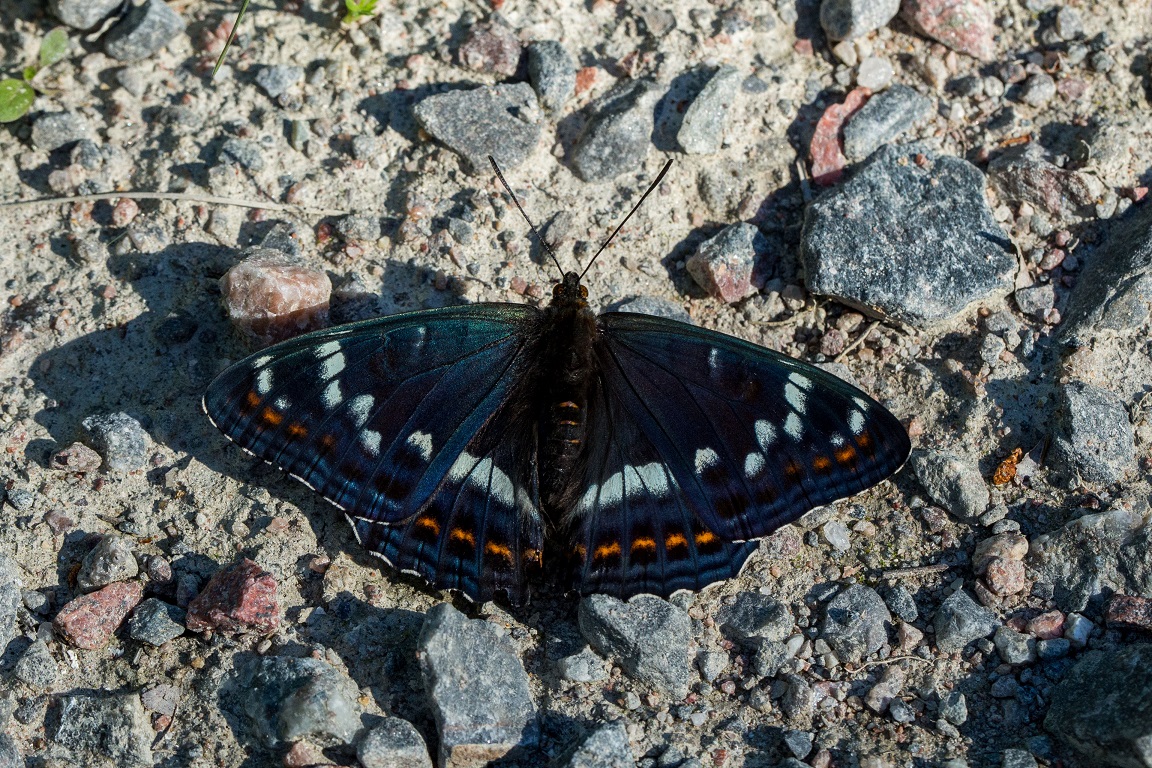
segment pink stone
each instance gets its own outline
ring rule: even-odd
[[[1026,626],[1027,632],[1039,639],[1055,639],[1063,636],[1065,620],[1064,614],[1057,610],[1053,610],[1039,615],[1030,620]]]
[[[303,332],[325,327],[328,322],[329,301],[332,290],[331,282],[326,273],[280,251],[259,247],[246,250],[246,257],[220,278],[224,303],[232,323],[243,333],[263,346],[295,336]]]
[[[988,587],[995,595],[1002,596],[1019,593],[1025,588],[1025,569],[1022,561],[997,557],[992,559],[987,565],[984,576]]]
[[[843,103],[829,106],[818,121],[810,144],[809,155],[811,166],[811,177],[817,185],[828,186],[838,181],[847,165],[847,160],[843,153],[841,131],[846,120],[862,107],[871,93],[868,88],[857,87],[847,94]]]
[[[135,218],[139,212],[139,206],[134,200],[127,198],[121,198],[113,208],[111,219],[112,226],[120,228],[128,226]]]
[[[1108,602],[1105,609],[1105,620],[1110,627],[1126,629],[1152,630],[1152,600],[1141,597],[1116,594]]]
[[[143,597],[143,583],[136,581],[111,583],[95,592],[75,598],[63,606],[53,623],[56,632],[65,640],[81,649],[92,650],[105,646],[123,621]]]
[[[993,536],[980,542],[976,547],[972,556],[973,570],[978,575],[983,575],[991,561],[997,558],[1009,560],[1022,560],[1028,552],[1029,544],[1027,538],[1017,533],[1005,533]]]
[[[968,54],[985,62],[994,59],[996,54],[993,36],[995,25],[992,13],[983,0],[903,0],[901,15],[915,30],[957,51]]]
[[[276,630],[280,621],[276,582],[272,575],[246,557],[237,563],[214,574],[202,592],[190,602],[185,623],[188,629],[197,632],[212,630],[230,633],[248,631],[270,633]]]
[[[727,227],[700,245],[697,251],[687,260],[686,267],[689,273],[709,294],[729,303],[738,301],[756,292],[753,283],[756,251],[755,244],[760,235],[755,226],[744,222]]]
[[[516,74],[521,56],[522,46],[514,31],[500,22],[477,23],[469,29],[467,38],[458,50],[459,63],[466,68],[476,71],[512,76]]]

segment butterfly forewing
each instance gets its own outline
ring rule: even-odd
[[[541,545],[532,422],[516,404],[523,397],[525,329],[538,311],[528,306],[493,304],[411,313],[309,334],[264,350],[229,368],[211,384],[204,398],[205,411],[225,434],[247,450],[293,474],[346,511],[362,542],[400,569],[418,573],[432,583],[486,599],[502,588],[515,600],[523,589],[523,566],[538,563]]]
[[[603,401],[591,415],[609,426],[591,425],[593,439],[609,444],[591,450],[585,495],[571,514],[583,591],[611,590],[625,595],[643,591],[666,595],[680,588],[696,588],[729,575],[725,564],[738,569],[755,546],[734,544],[767,535],[813,508],[871,487],[900,467],[911,449],[905,430],[889,412],[861,391],[821,370],[732,337],[661,318],[625,313],[601,315],[597,356]]]

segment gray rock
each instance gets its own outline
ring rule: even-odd
[[[1088,652],[1080,659],[1053,692],[1050,707],[1044,722],[1045,729],[1077,753],[1087,765],[1132,768],[1152,765],[1152,644],[1137,644],[1114,650]]]
[[[900,9],[900,0],[823,0],[820,9],[820,21],[829,38],[833,40],[841,40],[859,37],[888,24]]]
[[[26,763],[17,746],[14,740],[5,733],[0,732],[0,768],[25,768]]]
[[[51,151],[81,141],[94,139],[94,133],[86,118],[74,112],[55,112],[39,115],[33,124],[31,137],[33,145],[42,150]]]
[[[654,126],[653,110],[660,93],[655,84],[643,79],[627,82],[611,90],[591,106],[591,113],[571,155],[572,166],[581,179],[591,182],[606,181],[639,168],[647,155]]]
[[[1056,531],[1034,537],[1030,540],[1030,561],[1038,581],[1053,583],[1055,603],[1064,611],[1083,611],[1091,600],[1101,599],[1107,590],[1152,597],[1152,575],[1146,552],[1152,551],[1152,527],[1142,527],[1142,518],[1120,505],[1107,511],[1083,516],[1068,523]]]
[[[1036,654],[1041,660],[1048,661],[1065,657],[1070,653],[1071,644],[1069,640],[1062,638],[1041,639],[1036,642]]]
[[[1057,13],[1055,21],[1055,29],[1058,36],[1065,41],[1071,41],[1083,35],[1084,31],[1083,21],[1079,10],[1070,6],[1062,6]]]
[[[218,164],[233,164],[254,172],[259,172],[266,166],[264,155],[260,145],[256,141],[232,137],[226,140],[220,147],[217,159]]]
[[[963,159],[937,155],[915,144],[898,147],[888,145],[873,153],[848,180],[822,194],[807,208],[802,235],[802,257],[808,291],[837,298],[853,306],[920,327],[953,317],[974,302],[1009,292],[1017,265],[1008,238],[995,221],[985,199],[983,173]]]
[[[1066,170],[1049,161],[1042,148],[1037,146],[1011,148],[990,162],[987,169],[989,186],[993,188],[1002,201],[1013,203],[1026,202],[1054,217],[1064,219],[1094,216],[1096,203],[1106,189],[1099,179],[1087,173]]]
[[[966,523],[975,524],[990,504],[990,495],[987,486],[976,465],[965,458],[954,454],[938,451],[918,451],[913,453],[910,463],[920,482],[932,500],[949,511],[953,516]]]
[[[665,299],[646,296],[636,296],[611,305],[606,311],[630,312],[658,316],[686,323],[693,324],[691,317],[681,305]]]
[[[813,747],[814,735],[810,732],[798,730],[786,730],[783,737],[785,745],[792,754],[798,759],[802,760],[808,756],[811,752]]]
[[[794,721],[803,721],[810,717],[816,708],[816,696],[812,688],[803,677],[793,674],[789,674],[785,676],[786,686],[780,704],[782,710],[787,717]]]
[[[87,443],[100,454],[104,461],[105,468],[110,471],[127,472],[145,467],[151,445],[151,440],[148,434],[137,420],[125,413],[120,412],[104,415],[94,415],[85,418],[82,423]]]
[[[260,68],[255,77],[256,83],[266,92],[268,96],[274,99],[285,93],[303,81],[305,73],[302,67],[289,65],[271,65]]]
[[[1007,749],[1002,752],[1001,759],[1001,768],[1037,768],[1038,765],[1036,760],[1028,751],[1019,749]]]
[[[694,280],[711,295],[730,303],[742,300],[757,291],[752,281],[757,254],[767,251],[767,242],[756,226],[745,222],[740,222],[726,227],[710,238],[702,242],[686,263],[687,270]]]
[[[1053,464],[1068,477],[1081,477],[1088,482],[1106,484],[1118,482],[1129,472],[1136,469],[1136,451],[1134,431],[1125,404],[1117,395],[1105,389],[1077,381],[1059,387],[1057,398],[1058,410],[1057,430],[1051,453]]]
[[[609,675],[604,660],[590,648],[586,647],[579,652],[561,659],[557,663],[557,671],[564,679],[575,682],[595,682],[607,679]]]
[[[629,675],[677,699],[687,696],[691,675],[688,650],[691,639],[691,622],[684,611],[668,602],[650,595],[638,595],[626,603],[610,596],[599,594],[586,597],[581,601],[578,618],[581,632],[589,643],[601,653],[616,660]]]
[[[960,652],[969,643],[992,634],[999,624],[996,615],[988,609],[976,603],[962,588],[946,598],[937,611],[934,620],[937,648],[944,653]]]
[[[162,0],[146,0],[143,4],[136,6],[123,18],[108,30],[103,38],[104,50],[111,57],[120,61],[134,61],[145,58],[160,50],[178,35],[184,32],[186,25],[183,19]]]
[[[91,29],[118,9],[123,0],[48,0],[48,6],[51,12],[64,24],[75,29],[85,31]]]
[[[738,68],[728,65],[720,67],[708,80],[686,109],[676,138],[680,146],[687,154],[711,154],[720,151],[730,112],[744,78]]]
[[[559,111],[574,92],[576,81],[576,66],[574,60],[558,40],[537,41],[528,46],[528,76],[540,104],[546,109],[553,112]]]
[[[1020,92],[1020,100],[1026,104],[1035,107],[1041,107],[1048,103],[1057,93],[1055,80],[1045,72],[1038,72],[1028,77],[1022,86]]]
[[[1054,287],[1049,283],[1017,289],[1013,294],[1013,298],[1021,313],[1038,321],[1044,321],[1055,304],[1055,294]]]
[[[61,698],[59,709],[59,725],[53,736],[56,748],[65,752],[70,761],[79,764],[104,764],[111,761],[118,765],[153,765],[151,745],[155,735],[139,697],[134,692],[103,696],[91,695],[68,695]]]
[[[414,114],[421,126],[433,137],[461,156],[465,161],[466,171],[471,174],[486,174],[492,169],[486,157],[493,155],[504,170],[517,167],[529,157],[538,143],[541,132],[539,107],[533,88],[526,82],[447,92],[426,97],[415,106]]]
[[[158,683],[142,690],[140,695],[142,704],[147,710],[170,716],[174,715],[182,697],[182,691],[178,686],[166,683]]]
[[[903,584],[897,583],[886,590],[884,594],[885,602],[891,612],[904,621],[908,623],[914,622],[918,617],[918,608],[912,595]]]
[[[17,635],[17,616],[21,603],[22,589],[19,567],[13,558],[5,554],[0,553],[0,655],[2,655],[8,644]]]
[[[1019,685],[1016,679],[1010,675],[999,676],[992,684],[990,692],[993,697],[1002,699],[1009,698],[1015,698],[1019,690]]]
[[[892,618],[883,600],[875,590],[861,584],[854,584],[839,592],[826,606],[824,619],[821,628],[821,636],[831,647],[841,661],[857,661],[878,650],[887,642],[887,624],[892,623]]]
[[[957,726],[963,725],[967,720],[968,714],[965,695],[957,691],[952,691],[941,698],[939,705],[939,714],[950,723]]]
[[[185,611],[179,607],[154,598],[148,598],[140,603],[134,610],[129,622],[129,637],[159,647],[183,634],[185,630]]]
[[[358,689],[351,680],[326,663],[315,658],[261,657],[239,673],[238,697],[255,735],[267,747],[274,748],[304,739],[320,746],[333,746],[352,743],[360,728],[361,707],[358,701]]]
[[[379,240],[382,234],[381,222],[378,216],[367,214],[352,214],[339,219],[335,224],[335,229],[338,235],[345,241],[372,242]]]
[[[893,141],[922,121],[932,116],[933,101],[907,86],[897,84],[871,97],[860,110],[849,119],[844,128],[844,155],[850,162],[858,162],[865,159],[880,147]]]
[[[794,619],[788,606],[772,597],[758,592],[740,592],[732,604],[722,607],[716,614],[716,622],[723,634],[730,639],[751,646],[759,645],[761,641],[782,641],[790,635],[794,625]]]
[[[889,705],[889,714],[895,722],[906,724],[915,721],[915,712],[909,704],[901,699],[893,699]]]
[[[134,578],[139,572],[138,564],[133,552],[131,541],[125,537],[113,534],[103,537],[85,556],[76,577],[77,584],[83,592],[90,592],[113,582]]]
[[[878,714],[883,714],[888,708],[892,702],[899,694],[905,683],[905,674],[900,667],[893,665],[886,668],[880,681],[871,687],[864,697],[864,702],[867,707]]]
[[[469,619],[448,603],[440,603],[428,612],[419,640],[418,654],[425,685],[440,735],[439,764],[461,767],[482,766],[505,755],[514,748],[536,746],[540,736],[535,706],[530,693],[528,677],[510,641],[489,622]]]
[[[37,639],[29,646],[21,656],[16,665],[14,671],[15,676],[35,690],[42,691],[52,686],[58,675],[57,665],[44,639]]]
[[[432,768],[432,763],[427,746],[422,736],[412,724],[402,718],[388,717],[370,730],[357,744],[357,759],[364,768]]]
[[[707,682],[711,683],[718,679],[720,676],[729,665],[729,657],[728,653],[721,651],[708,651],[702,650],[697,654],[696,661],[702,678]]]
[[[632,753],[626,728],[624,722],[615,722],[600,726],[589,734],[571,750],[557,760],[555,768],[634,768],[636,762]]]

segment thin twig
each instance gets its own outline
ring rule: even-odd
[[[941,573],[948,570],[952,567],[944,563],[938,563],[929,565],[890,569],[882,572],[881,578],[886,579],[912,577]]]
[[[839,354],[834,358],[833,362],[840,362],[850,353],[863,343],[870,333],[879,326],[880,320],[874,320],[856,340],[849,345]]]
[[[873,666],[889,664],[905,660],[917,661],[924,663],[932,663],[932,660],[912,655],[906,655],[902,656],[896,656],[862,663],[851,671],[856,672],[867,668]]]
[[[214,205],[224,205],[295,213],[299,215],[326,216],[341,216],[348,215],[348,211],[329,209],[315,209],[278,203],[227,198],[193,193],[125,191],[119,192],[0,202],[0,208],[15,208],[94,201],[123,199],[150,200],[169,200]]]

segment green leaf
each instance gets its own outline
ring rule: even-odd
[[[35,77],[39,70],[39,68],[35,66],[26,66],[22,71],[22,76],[25,81],[31,81]]]
[[[375,11],[377,0],[345,0],[347,12],[343,19],[343,23],[348,24],[354,23],[363,17],[371,16]]]
[[[43,69],[63,59],[67,54],[69,46],[69,38],[63,28],[56,28],[49,32],[42,40],[39,53],[39,68]]]
[[[35,99],[36,94],[32,87],[25,82],[15,79],[6,79],[0,82],[0,123],[12,122],[22,117],[31,107]]]

